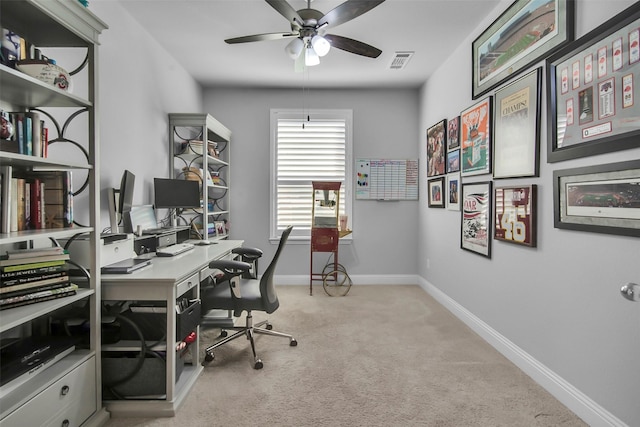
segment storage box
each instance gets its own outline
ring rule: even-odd
[[[177,314],[176,336],[177,340],[184,340],[191,332],[195,331],[201,320],[201,301],[197,300],[188,307]]]
[[[134,238],[133,234],[124,234],[117,240],[113,240],[102,238],[100,240],[101,245],[100,254],[100,267],[101,267],[138,256],[134,250]],[[73,240],[68,248],[71,260],[72,260],[85,267],[89,267],[90,263],[90,242],[88,237],[82,236]]]

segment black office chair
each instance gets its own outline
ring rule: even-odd
[[[291,226],[283,231],[277,250],[270,264],[265,271],[260,280],[253,278],[249,279],[238,277],[250,273],[253,264],[247,262],[231,260],[216,260],[209,263],[210,268],[219,270],[223,272],[223,277],[218,279],[218,285],[201,290],[201,298],[204,305],[213,309],[232,310],[234,317],[240,317],[243,311],[247,312],[245,326],[236,326],[232,328],[236,332],[211,345],[205,349],[205,356],[203,365],[214,360],[213,350],[239,337],[244,336],[250,341],[254,359],[254,368],[259,369],[263,368],[263,363],[256,353],[254,335],[256,333],[289,338],[291,346],[297,346],[297,341],[291,335],[273,331],[270,322],[266,320],[253,325],[252,311],[257,310],[271,314],[279,307],[279,303],[273,282],[273,277],[278,259],[284,247],[293,227]]]

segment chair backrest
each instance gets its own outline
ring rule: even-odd
[[[278,248],[271,262],[260,279],[260,290],[263,303],[266,312],[270,314],[276,310],[279,306],[279,302],[273,281],[273,277],[278,259],[282,251],[293,228],[293,226],[288,226],[282,233]]]

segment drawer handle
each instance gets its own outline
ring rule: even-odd
[[[63,420],[63,421],[61,425],[61,427],[69,427],[70,425],[70,421],[67,419]]]
[[[65,396],[69,393],[70,389],[69,386],[66,385],[62,387],[61,390],[60,394],[63,396]],[[68,420],[64,420],[67,421],[68,423]]]

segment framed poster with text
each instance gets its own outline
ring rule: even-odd
[[[492,97],[490,96],[461,112],[460,118],[461,122],[460,138],[461,142],[460,155],[461,159],[461,175],[477,175],[491,172],[491,149],[492,127]]]
[[[494,204],[495,220],[494,239],[532,247],[536,247],[536,219],[537,185],[528,185],[526,186],[496,187],[494,194]]]
[[[461,227],[461,248],[484,256],[490,258],[491,254],[491,234],[492,182],[485,182],[466,184],[462,184],[462,204]]]

